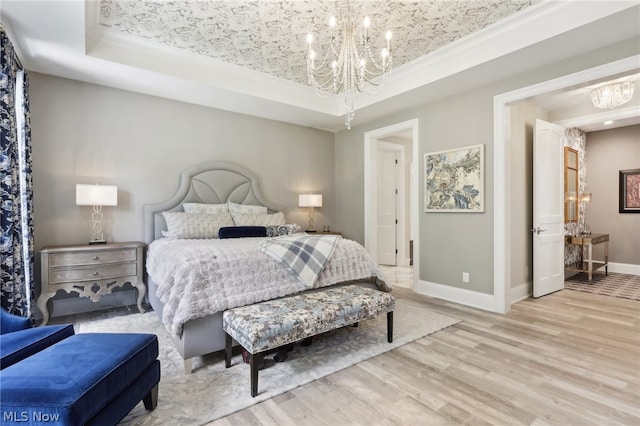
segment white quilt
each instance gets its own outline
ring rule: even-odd
[[[390,287],[384,281],[383,276],[362,245],[352,240],[340,239],[333,255],[319,275],[313,286],[305,285],[283,265],[260,250],[260,243],[265,238],[239,238],[231,239],[186,240],[182,239],[159,239],[149,245],[146,264],[148,274],[158,286],[156,295],[164,304],[162,321],[169,332],[176,336],[181,336],[183,323],[231,308],[255,303],[301,292],[310,288],[318,288],[355,280],[375,282],[382,291],[391,291]]]

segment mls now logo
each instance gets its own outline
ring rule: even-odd
[[[2,417],[2,422],[12,422],[16,423],[25,422],[40,422],[44,423],[49,422],[56,422],[60,420],[60,414],[56,413],[55,414],[39,412],[39,411],[30,412],[26,411],[4,411]]]

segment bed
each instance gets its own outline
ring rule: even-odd
[[[183,206],[226,205],[250,209],[256,206],[266,207],[269,216],[283,213],[283,208],[264,199],[260,192],[257,178],[249,171],[233,163],[215,161],[198,165],[182,172],[177,192],[168,201],[144,206],[144,227],[145,241],[148,245],[146,278],[149,302],[168,330],[184,362],[185,372],[190,373],[193,367],[193,358],[225,349],[225,338],[222,326],[222,310],[228,308],[308,291],[315,291],[319,289],[295,285],[287,273],[287,279],[278,269],[276,278],[283,281],[284,290],[256,292],[248,291],[246,297],[237,298],[215,308],[211,306],[219,301],[207,282],[194,290],[182,281],[192,280],[169,279],[166,275],[179,268],[175,266],[169,266],[169,262],[177,260],[179,265],[186,265],[181,269],[188,269],[187,264],[193,262],[203,269],[215,269],[214,264],[227,256],[226,247],[232,253],[250,246],[269,243],[275,238],[236,238],[227,240],[166,238],[168,219],[183,211]],[[362,246],[355,242],[337,237],[335,253],[329,262],[336,263],[335,267],[325,267],[317,281],[321,285],[359,285],[387,291],[392,291]],[[362,255],[370,261],[362,260],[357,272],[336,272],[345,269],[337,262],[347,262]],[[233,261],[238,262],[238,270],[252,267],[247,260],[236,254],[228,256]],[[210,250],[213,254],[210,261],[186,258],[192,253],[201,254]],[[193,305],[206,305],[209,311],[221,310],[204,314],[189,312]],[[176,308],[175,298],[192,299],[187,308]]]

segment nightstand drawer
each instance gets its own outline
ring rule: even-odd
[[[84,251],[61,253],[51,253],[49,256],[49,268],[65,266],[88,265],[132,261],[136,261],[136,249],[121,249],[117,250],[106,250],[90,252],[91,251]]]
[[[105,279],[137,275],[137,267],[136,263],[131,263],[129,264],[120,264],[108,266],[101,266],[85,268],[64,269],[52,270],[49,271],[49,284],[83,281],[87,281]]]

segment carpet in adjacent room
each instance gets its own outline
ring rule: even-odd
[[[593,274],[591,284],[588,280],[588,275],[585,273],[579,273],[569,278],[565,279],[565,288],[578,291],[598,294],[608,296],[636,300],[640,300],[640,276],[627,274],[613,273],[607,275],[603,272],[599,271]]]

